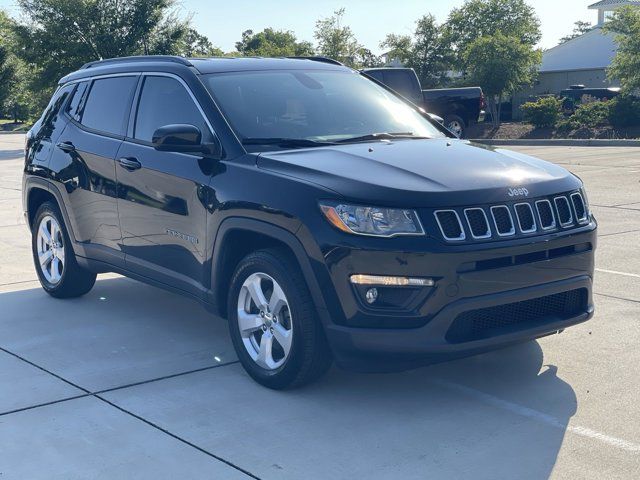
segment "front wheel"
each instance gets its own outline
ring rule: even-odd
[[[44,202],[36,212],[32,230],[32,250],[35,267],[40,282],[44,290],[51,295],[58,298],[67,298],[80,296],[86,294],[94,286],[96,279],[96,274],[88,271],[78,265],[61,213],[57,206],[51,202]]]
[[[311,297],[298,265],[284,250],[262,250],[250,254],[240,262],[232,279],[229,293],[228,306],[231,337],[237,354],[244,368],[254,380],[267,387],[275,389],[291,388],[308,383],[320,377],[331,365],[331,355]]]

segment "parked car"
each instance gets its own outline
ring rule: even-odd
[[[566,114],[573,114],[576,108],[585,96],[601,101],[606,101],[614,98],[620,95],[622,89],[615,87],[608,87],[610,88],[598,87],[594,88],[583,85],[572,85],[569,89],[565,89],[560,92],[560,96],[563,100],[563,109]]]
[[[342,367],[365,371],[393,371],[478,353],[548,335],[589,319],[593,315],[592,284],[597,230],[580,180],[562,167],[507,150],[496,150],[462,141],[400,97],[360,73],[325,60],[237,58],[195,59],[159,56],[96,61],[64,77],[45,112],[27,135],[22,201],[31,233],[34,265],[43,289],[55,298],[77,297],[90,291],[100,272],[115,272],[195,299],[215,314],[227,319],[236,355],[251,377],[270,388],[290,388],[319,378],[334,360]],[[175,312],[177,330],[180,326],[180,312]]]
[[[481,87],[475,87],[439,89],[423,90],[419,80],[414,70],[409,68],[392,68],[386,67],[366,69],[363,72],[380,82],[388,86],[414,103],[422,107],[427,111],[444,118],[444,125],[460,138],[464,138],[468,127],[484,119],[485,100]]]

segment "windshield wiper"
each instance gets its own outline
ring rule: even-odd
[[[417,136],[410,132],[403,132],[393,133],[383,132],[381,133],[375,133],[359,136],[347,138],[336,141],[336,143],[345,143],[360,142],[380,140],[388,140],[405,138],[414,139],[428,139],[431,137]]]
[[[243,145],[275,145],[285,147],[312,147],[334,145],[336,143],[331,142],[318,141],[300,138],[287,138],[273,137],[271,138],[245,138],[241,141]]]

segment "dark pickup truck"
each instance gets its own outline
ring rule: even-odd
[[[364,73],[387,86],[423,108],[430,113],[443,117],[445,126],[459,137],[463,138],[468,127],[480,121],[484,114],[485,100],[481,87],[475,87],[422,90],[420,82],[414,70],[409,68],[384,68],[363,69]]]

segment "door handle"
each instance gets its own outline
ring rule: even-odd
[[[69,153],[74,152],[76,149],[72,142],[68,141],[64,141],[66,142],[60,142],[56,144],[57,147],[63,151]]]
[[[118,161],[121,166],[126,169],[130,171],[133,171],[141,168],[142,166],[141,164],[136,158],[132,157],[123,157],[118,160]]]

